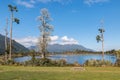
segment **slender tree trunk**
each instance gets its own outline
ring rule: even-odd
[[[7,60],[7,34],[5,37],[5,63]]]
[[[42,58],[45,58],[45,52],[42,53]]]
[[[8,46],[7,41],[7,37],[8,33],[7,29],[8,25],[8,19],[6,19],[6,23],[5,32],[6,36],[5,34],[5,63],[7,60],[7,49],[8,47],[7,44]]]
[[[13,12],[11,12],[12,14],[11,13],[11,17],[10,30],[10,47],[9,56],[9,60],[13,59],[12,58],[11,53],[12,55],[12,31],[13,19]]]
[[[46,47],[45,44],[46,46],[45,37],[45,32],[43,30],[43,37],[42,35],[43,39],[42,43],[43,41],[42,46],[42,58],[45,58],[46,51]]]
[[[7,60],[7,33],[6,31],[5,42],[5,63]]]
[[[102,60],[104,60],[104,36],[102,32]]]

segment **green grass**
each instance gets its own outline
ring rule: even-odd
[[[73,67],[31,67],[15,66],[0,66],[0,80],[120,80],[120,68],[118,67],[88,67],[84,68],[87,70],[84,71],[74,70]]]

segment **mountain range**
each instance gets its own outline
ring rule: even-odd
[[[48,45],[47,50],[50,52],[61,52],[72,51],[79,50],[90,51],[94,51],[91,49],[89,49],[81,45],[75,44],[63,44],[65,45],[57,44],[50,44],[52,45]],[[19,43],[14,40],[13,41],[13,52],[17,52],[15,53],[23,51],[21,52],[29,52],[27,51],[34,49],[32,50],[38,51],[38,47],[36,46],[31,46],[28,48],[25,47]],[[4,36],[0,34],[0,53],[4,53],[5,51],[5,36]],[[11,39],[7,38],[9,44],[9,40]]]
[[[29,49],[20,44],[14,40],[12,40],[13,44],[13,52],[17,53],[22,51],[23,52],[28,52],[29,50]],[[0,34],[0,54],[4,53],[5,51],[5,36]],[[8,37],[7,39],[8,45],[10,40]]]
[[[91,49],[85,48],[84,46],[75,44],[67,44],[63,45],[59,44],[51,44],[53,45],[48,45],[47,50],[50,52],[61,52],[72,51],[79,50],[90,51],[94,51]],[[29,49],[34,49],[32,50],[38,51],[38,47],[36,46],[33,46],[29,47]]]

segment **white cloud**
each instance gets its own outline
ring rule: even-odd
[[[57,36],[51,36],[50,38],[51,40],[49,44],[58,44],[59,37]]]
[[[34,7],[36,3],[44,3],[55,2],[63,4],[71,2],[71,0],[16,0],[16,3],[20,5],[24,6],[28,8],[33,8]]]
[[[45,3],[52,2],[65,3],[67,2],[68,3],[72,1],[70,0],[37,0],[40,2]]]
[[[57,36],[52,36],[50,37],[52,41],[55,41],[59,39],[59,37]]]
[[[38,41],[38,38],[29,36],[29,37],[17,39],[14,40],[25,46],[26,47],[28,47],[36,45]]]
[[[78,41],[72,38],[68,38],[67,36],[62,36],[64,37],[59,38],[59,36],[51,36],[51,38],[50,36],[51,40],[50,44],[59,44],[63,45],[68,44],[79,44]],[[38,44],[38,38],[36,37],[29,37],[31,36],[24,38],[18,38],[17,40],[17,38],[14,40],[20,43],[26,47],[34,46]]]
[[[37,0],[42,3],[46,3],[51,2],[51,0]]]
[[[33,8],[34,6],[35,1],[34,0],[30,0],[29,2],[21,0],[16,0],[17,4],[24,6],[28,8]]]
[[[78,41],[72,38],[68,38],[67,36],[63,36],[61,39],[61,43],[62,45],[67,44],[79,44]]]
[[[84,3],[90,6],[93,4],[100,3],[109,2],[111,0],[84,0]]]

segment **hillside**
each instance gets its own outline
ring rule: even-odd
[[[14,40],[13,41],[13,52],[22,52],[20,51],[24,52],[28,52],[30,50],[26,48],[22,45],[18,43]],[[5,51],[5,36],[4,36],[0,34],[0,54],[4,53]],[[11,39],[7,38],[9,44],[9,40]]]
[[[58,44],[54,44],[52,45],[48,45],[47,50],[50,52],[61,52],[70,51],[79,50],[90,51],[94,51],[91,49],[85,48],[85,47],[80,45],[74,44],[70,44],[62,45]],[[33,49],[37,51],[37,49],[38,51],[37,46],[33,46],[29,47],[29,49]]]

